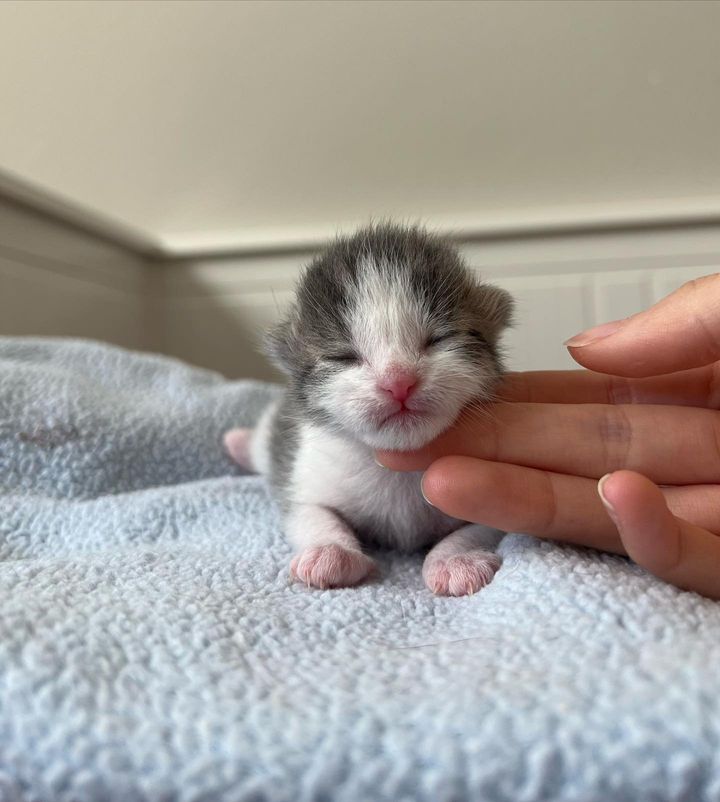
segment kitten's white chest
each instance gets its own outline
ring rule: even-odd
[[[311,425],[303,426],[290,484],[290,498],[294,503],[319,505],[336,510],[353,528],[360,538],[398,549],[411,551],[436,542],[458,526],[458,521],[433,508],[423,499],[420,488],[420,473],[396,473],[377,465],[369,448],[329,433]]]

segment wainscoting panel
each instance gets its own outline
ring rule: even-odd
[[[18,204],[0,199],[0,334],[90,337],[128,347],[165,353],[233,377],[280,378],[260,351],[263,332],[277,320],[291,299],[300,269],[313,257],[311,250],[269,251],[189,258],[149,255]],[[720,271],[720,223],[617,230],[500,236],[458,241],[465,257],[484,279],[505,287],[517,300],[515,324],[503,341],[509,366],[514,369],[555,369],[575,366],[561,343],[581,329],[638,312],[690,279]]]
[[[0,334],[19,336],[58,336],[94,338],[136,349],[151,347],[153,325],[147,261],[140,255],[69,225],[54,220],[19,205],[0,199]]]
[[[509,366],[514,370],[576,368],[562,342],[587,327],[636,313],[691,279],[720,270],[720,228],[701,227],[579,235],[521,238],[515,240],[460,243],[468,260],[487,279],[511,291],[517,302],[516,322],[504,341]],[[215,369],[233,377],[248,376],[271,379],[279,376],[257,351],[262,331],[273,324],[291,298],[295,278],[312,254],[252,255],[214,260],[169,260],[158,267],[156,305],[162,340],[158,343],[160,350]]]

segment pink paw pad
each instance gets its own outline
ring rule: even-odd
[[[242,467],[252,471],[253,468],[250,450],[250,443],[252,430],[247,428],[236,428],[225,433],[223,437],[223,443],[226,450],[232,459]]]
[[[437,595],[457,596],[470,595],[478,591],[492,580],[501,563],[500,557],[490,552],[478,551],[450,556],[445,558],[428,555],[423,566],[423,578],[428,588]]]
[[[345,587],[355,585],[364,579],[374,569],[374,562],[360,551],[346,549],[338,545],[331,544],[305,549],[293,558],[290,568],[292,575],[305,584],[320,588]]]

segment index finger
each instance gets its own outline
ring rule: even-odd
[[[575,336],[566,343],[574,359],[589,369],[611,374],[636,377],[653,376],[710,364],[720,358],[720,273],[688,282],[647,310],[620,321],[605,324]]]
[[[707,409],[654,405],[544,404],[501,403],[484,410],[467,410],[453,427],[421,450],[413,452],[380,452],[379,463],[396,470],[412,471],[423,470],[441,456],[467,456],[597,479],[606,473],[624,468],[640,472],[662,485],[714,483],[720,481],[720,414]]]
[[[537,403],[588,403],[619,404],[632,403],[659,404],[706,407],[716,409],[720,407],[720,362],[707,366],[660,376],[635,379],[583,370],[555,371],[534,371],[507,373],[498,390],[498,398],[507,401]]]

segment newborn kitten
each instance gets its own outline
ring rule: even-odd
[[[375,563],[363,552],[361,543],[372,543],[408,551],[430,546],[422,571],[426,584],[434,593],[452,595],[472,594],[491,580],[501,561],[488,548],[488,529],[454,519],[425,503],[420,490],[421,473],[395,473],[375,464],[373,449],[411,450],[420,448],[451,426],[464,406],[490,399],[503,369],[496,346],[501,331],[509,322],[513,302],[504,290],[478,282],[453,245],[418,228],[377,225],[335,242],[303,271],[292,308],[269,336],[269,353],[290,378],[284,397],[267,410],[255,430],[235,429],[225,435],[225,445],[232,457],[243,466],[267,475],[281,503],[287,535],[297,550],[290,567],[295,578],[320,588],[350,586],[364,580]]]

